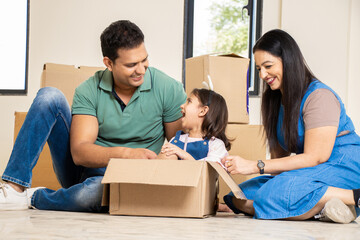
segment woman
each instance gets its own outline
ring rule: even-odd
[[[334,91],[316,79],[307,65],[297,44],[291,36],[282,30],[271,30],[258,40],[253,49],[256,65],[260,77],[266,84],[262,98],[262,119],[271,154],[271,160],[257,161],[247,160],[238,156],[229,156],[222,159],[222,163],[226,166],[231,174],[243,174],[266,173],[271,175],[260,176],[245,182],[239,185],[244,192],[248,200],[236,200],[231,193],[224,197],[225,203],[236,213],[243,213],[262,219],[280,219],[303,220],[315,217],[320,220],[344,223],[348,223],[356,219],[360,192],[360,138],[355,132],[352,121],[346,114],[342,101]]]

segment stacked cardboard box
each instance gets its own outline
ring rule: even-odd
[[[194,88],[202,88],[205,82],[208,85],[212,85],[214,90],[225,98],[229,112],[229,123],[249,123],[248,105],[247,74],[249,62],[249,59],[240,57],[240,56],[233,54],[228,54],[226,55],[205,55],[192,58],[186,59],[186,69],[185,67],[186,74],[185,81],[186,93],[189,95]]]
[[[71,105],[75,89],[80,83],[86,80],[96,72],[96,71],[104,69],[100,67],[79,67],[77,68],[71,65],[67,65],[48,63],[44,65],[41,82],[41,87],[55,87],[62,91],[70,104]],[[38,163],[33,170],[32,187],[43,186],[55,190],[61,187],[53,170],[50,151],[48,146],[46,143],[39,157]],[[26,116],[26,112],[15,112],[14,142],[24,121]]]
[[[266,158],[266,149],[262,125],[249,125],[248,102],[249,102],[247,78],[249,59],[241,57],[235,54],[226,54],[224,55],[205,55],[192,58],[186,59],[186,81],[185,83],[187,95],[195,88],[201,88],[207,85],[213,87],[213,90],[222,95],[225,99],[227,103],[229,114],[229,123],[227,129],[227,134],[229,138],[234,140],[232,143],[232,147],[228,154],[233,155],[238,155],[246,159],[257,160]],[[221,203],[224,195],[230,191],[227,185],[220,178],[220,189],[219,196]],[[237,175],[232,176],[236,183],[240,183],[259,174],[249,175],[251,176]]]

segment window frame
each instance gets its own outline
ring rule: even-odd
[[[252,91],[248,91],[250,96],[258,96],[260,91],[260,80],[255,68],[253,56],[252,49],[256,41],[260,38],[261,34],[262,24],[262,18],[263,0],[248,0],[248,5],[244,6],[245,10],[246,8],[249,16],[250,16],[249,27],[249,35],[250,33],[249,42],[249,54],[250,58],[249,69],[249,81],[248,85],[250,88],[251,80],[254,77],[254,87]],[[184,31],[183,66],[183,83],[185,86],[185,59],[190,58],[193,56],[194,15],[194,0],[184,0]],[[244,9],[239,9],[240,12]]]
[[[25,83],[24,85],[24,89],[0,89],[0,95],[27,95],[28,89],[28,74],[29,54],[29,42],[30,22],[30,0],[27,0],[27,8],[26,15],[27,13],[26,20],[26,45],[25,64],[25,74],[24,78]]]

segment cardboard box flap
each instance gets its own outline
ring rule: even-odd
[[[243,192],[240,188],[222,166],[218,163],[209,161],[208,163],[213,167],[222,178],[224,181],[229,187],[237,199],[245,199],[246,201],[246,198]]]
[[[75,68],[75,66],[73,65],[55,64],[53,63],[48,63],[44,64],[43,70],[54,71],[73,71]]]
[[[246,60],[250,61],[250,59],[242,56],[235,53],[215,52],[217,53],[214,53],[206,54],[194,57],[192,57],[192,59],[208,57],[219,57],[217,56],[224,57],[230,57],[246,59]]]
[[[225,54],[220,54],[217,56],[232,57],[245,59],[249,61],[251,60],[249,59],[234,53],[223,53]]]
[[[157,185],[178,186],[197,187],[205,162],[181,160],[183,161],[175,160],[155,160],[133,159],[117,159],[115,158],[110,160],[102,182],[103,184],[114,183],[123,183],[146,184]]]
[[[78,69],[85,71],[88,71],[92,73],[97,71],[104,70],[106,69],[103,67],[94,67],[84,66],[80,66]]]
[[[90,71],[92,75],[95,71],[106,69],[103,67],[99,67],[81,66],[77,67],[74,65],[57,64],[53,63],[45,63],[43,67],[43,70],[54,71],[60,71],[65,72],[63,71],[71,72],[75,72],[80,70],[85,71]]]

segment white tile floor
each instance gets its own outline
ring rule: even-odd
[[[108,240],[113,239],[226,239],[306,239],[360,239],[360,217],[356,221],[349,224],[340,224],[326,223],[315,221],[291,221],[257,220],[244,216],[225,213],[221,213],[216,216],[203,219],[177,218],[144,217],[122,216],[111,216],[107,214],[78,213],[32,210],[26,210],[24,211],[0,211],[0,239],[104,239]]]

